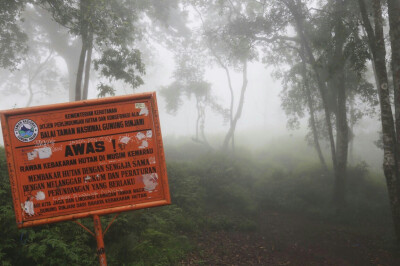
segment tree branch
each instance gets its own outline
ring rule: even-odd
[[[283,36],[280,35],[269,38],[259,36],[255,36],[255,40],[267,42],[282,41],[290,41],[298,43],[300,43],[300,39],[297,37]]]

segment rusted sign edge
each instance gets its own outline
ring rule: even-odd
[[[153,121],[154,125],[154,129],[156,133],[156,141],[158,146],[157,149],[159,157],[159,163],[161,172],[164,177],[162,180],[163,184],[162,183],[164,190],[164,197],[166,200],[169,205],[171,202],[169,189],[167,172],[166,167],[166,160],[163,145],[162,135],[159,116],[157,100],[156,95],[154,92],[151,98],[153,101],[153,105],[152,103],[153,108],[152,112],[154,117]]]
[[[11,141],[11,139],[9,135],[9,127],[7,118],[5,114],[4,113],[0,113],[1,123],[3,132],[3,136],[5,147],[7,165],[9,177],[10,185],[11,192],[12,196],[14,211],[16,218],[17,225],[21,224],[22,220],[22,215],[21,213],[16,211],[20,208],[19,203],[21,201],[19,197],[17,182],[16,174],[14,170],[15,163],[14,161],[14,157],[12,154],[12,150],[10,145]]]
[[[155,97],[156,92],[144,92],[146,93],[141,93],[129,95],[109,97],[102,98],[98,99],[94,99],[78,101],[65,103],[60,103],[40,106],[19,108],[7,110],[0,110],[0,114],[4,114],[6,117],[12,115],[16,115],[23,114],[27,112],[34,113],[49,110],[53,111],[67,108],[85,107],[83,106],[91,105],[95,106],[96,105],[107,104],[115,102],[134,100],[147,99],[151,99],[149,98]]]
[[[54,217],[23,222],[17,224],[18,228],[22,228],[36,226],[40,225],[60,222],[65,221],[74,220],[89,217],[95,215],[105,215],[109,214],[129,211],[160,206],[167,205],[171,203],[170,201],[166,200],[157,200],[159,201],[148,202],[144,203],[134,204],[123,206],[109,208],[100,210],[84,212],[80,213],[72,214],[61,216]]]

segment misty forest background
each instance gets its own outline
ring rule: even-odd
[[[8,109],[157,90],[163,132],[172,205],[120,214],[104,238],[109,265],[239,264],[244,265],[367,265],[371,264],[392,265],[399,263],[400,219],[400,0],[209,0],[167,0],[0,0],[0,109]],[[4,265],[94,265],[97,261],[95,239],[76,224],[68,222],[18,230],[15,224],[4,149],[0,146],[0,262]],[[83,219],[82,223],[92,228],[92,219]],[[101,221],[105,226],[113,216],[104,216]]]

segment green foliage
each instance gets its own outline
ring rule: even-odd
[[[107,234],[105,238],[107,258],[110,264],[117,265],[167,265],[176,264],[179,260],[183,258],[184,254],[192,248],[188,238],[182,233],[192,231],[192,224],[189,224],[185,221],[188,215],[180,208],[174,205],[152,209],[140,210],[120,215]]]
[[[328,174],[317,164],[294,154],[293,146],[301,153],[301,149],[286,142],[286,146],[277,144],[267,149],[278,157],[274,160],[263,152],[251,153],[242,149],[239,154],[228,156],[224,154],[194,150],[201,155],[189,161],[170,161],[167,165],[172,205],[120,214],[105,236],[107,260],[110,265],[176,265],[196,246],[190,240],[193,235],[202,234],[204,230],[221,231],[258,232],[257,216],[276,211],[300,212],[312,216],[339,222],[358,224],[371,224],[378,223],[390,226],[390,212],[384,180],[381,176],[369,171],[365,163],[349,168],[348,196],[347,201],[348,205],[343,213],[337,215],[332,207],[331,196],[333,177]],[[4,149],[0,149],[0,225],[2,229],[0,236],[0,259],[4,265],[97,265],[95,239],[80,227],[71,222],[66,222],[18,230],[15,223],[6,166]],[[101,217],[104,229],[113,218],[113,215]],[[82,223],[90,229],[93,223],[92,219],[82,219]],[[282,155],[276,152],[279,147]],[[283,151],[288,148],[292,153]],[[294,161],[290,163],[284,161]]]
[[[0,199],[1,203],[0,208],[0,225],[2,229],[1,234],[8,237],[0,237],[0,260],[6,265],[12,265],[14,261],[12,257],[17,258],[18,254],[15,255],[18,244],[18,233],[17,229],[15,225],[15,220],[13,214],[14,212],[11,203],[11,191],[8,179],[7,166],[5,156],[4,148],[0,148]]]
[[[73,264],[78,265],[91,265],[96,264],[97,260],[95,254],[95,248],[91,244],[91,236],[83,232],[83,230],[76,225],[70,222],[49,226],[51,225],[27,230],[27,239],[24,247],[27,259],[34,261],[36,265],[69,265]],[[52,253],[52,257],[48,255]]]
[[[42,0],[37,2],[51,14],[55,21],[67,28],[72,35],[82,38],[82,48],[84,52],[92,47],[100,54],[99,58],[93,60],[95,69],[99,71],[101,75],[110,81],[120,80],[131,86],[133,89],[143,84],[141,75],[145,74],[145,70],[140,51],[134,48],[134,41],[140,37],[140,33],[134,24],[138,18],[138,11],[134,1],[124,1],[114,0],[110,1],[100,0],[86,0],[54,1]],[[99,96],[103,96],[112,92],[101,83]]]
[[[174,163],[168,163],[168,175],[173,205],[150,209],[140,210],[123,214],[120,215],[105,237],[107,258],[110,263],[117,265],[172,265],[177,264],[192,247],[187,235],[198,232],[200,227],[204,224],[202,220],[203,207],[202,202],[204,197],[202,189],[199,183],[199,177],[193,174],[194,169],[191,165]]]
[[[229,217],[225,215],[220,215],[216,214],[211,217],[208,218],[206,222],[207,224],[207,228],[210,228],[208,229],[218,231],[221,230],[229,231],[233,230],[234,226],[234,221]]]
[[[326,218],[332,220],[356,224],[361,223],[365,224],[390,223],[390,211],[384,179],[382,174],[371,173],[367,170],[365,162],[356,166],[348,168],[347,199],[347,204],[343,212],[339,216],[332,207],[331,194],[334,180],[332,175],[328,174],[317,164],[306,164],[293,170],[287,171],[277,168],[273,170],[264,169],[265,176],[256,181],[254,193],[258,199],[259,204],[264,208],[268,208],[300,212],[321,218]]]
[[[176,264],[179,260],[183,258],[185,254],[190,248],[189,240],[184,236],[176,236],[160,232],[154,229],[147,229],[142,235],[140,242],[132,251],[132,255],[137,258],[136,260],[137,262],[133,265],[172,265]]]
[[[349,177],[347,190],[351,192],[347,198],[348,205],[346,213],[350,218],[356,222],[365,222],[365,220],[372,222],[381,219],[381,218],[390,216],[389,202],[385,180],[382,176],[373,172],[369,171],[368,166],[364,161],[354,167],[350,167],[348,175]]]
[[[101,83],[97,86],[97,89],[99,92],[97,96],[99,97],[97,98],[106,97],[107,95],[111,96],[115,96],[115,89],[112,87],[108,85]]]
[[[228,111],[215,101],[212,91],[211,85],[205,78],[205,71],[207,66],[206,55],[203,47],[198,44],[203,43],[194,36],[197,36],[193,33],[190,39],[189,37],[183,40],[179,39],[174,43],[175,55],[177,66],[173,73],[174,81],[170,84],[162,88],[160,92],[165,99],[167,104],[166,108],[168,113],[176,114],[183,102],[183,97],[190,99],[191,97],[195,97],[198,108],[198,112],[200,112],[208,106],[215,112],[226,118]]]
[[[90,235],[83,233],[83,229],[70,222],[24,229],[18,230],[15,221],[14,212],[12,204],[11,191],[8,178],[4,149],[0,147],[0,200],[1,204],[0,211],[0,225],[2,229],[0,233],[0,259],[4,265],[32,265],[33,262],[36,265],[93,265],[97,263],[97,259],[95,255],[95,247]]]
[[[252,214],[256,209],[256,204],[251,195],[251,189],[254,179],[254,169],[250,159],[238,156],[230,157],[221,153],[210,156],[208,156],[200,161],[199,166],[199,170],[202,176],[201,183],[205,190],[205,201],[210,210],[214,208],[220,209],[219,208],[243,214]]]
[[[296,169],[293,171],[285,171],[281,169],[272,170],[268,174],[268,170],[265,170],[266,174],[263,179],[258,179],[256,186],[256,195],[258,195],[260,204],[261,204],[268,208],[284,209],[292,211],[298,211],[312,213],[317,211],[322,212],[330,209],[329,206],[331,189],[333,182],[333,176],[326,176],[326,175],[319,165],[311,165],[308,167],[304,167],[301,169]]]
[[[21,60],[21,58],[27,51],[27,47],[26,43],[27,39],[27,35],[22,31],[19,24],[18,24],[21,19],[21,13],[23,10],[27,1],[25,0],[20,1],[10,0],[1,0],[0,3],[1,8],[0,9],[0,68],[4,68],[15,69],[17,65]]]
[[[201,186],[201,178],[197,174],[195,170],[189,164],[168,163],[167,167],[168,171],[170,190],[172,198],[172,202],[182,208],[186,211],[198,215],[204,207],[202,201],[204,198],[204,187]]]
[[[165,98],[166,104],[166,111],[170,114],[171,114],[175,115],[180,107],[183,103],[183,101],[181,98],[182,88],[177,81],[176,81],[167,86],[168,87],[163,87],[160,91],[161,96]]]
[[[143,80],[141,78],[137,73],[138,71],[141,75],[145,74],[145,69],[144,65],[141,60],[140,51],[136,49],[131,50],[123,47],[116,49],[107,48],[109,49],[104,50],[100,59],[94,61],[95,70],[99,70],[102,75],[110,80],[121,80],[135,88],[143,84]]]

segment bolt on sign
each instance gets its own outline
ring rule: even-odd
[[[81,218],[169,204],[170,198],[156,97],[155,93],[144,93],[130,96],[125,96],[10,110],[0,112],[15,214],[18,227],[27,227],[42,224]]]

